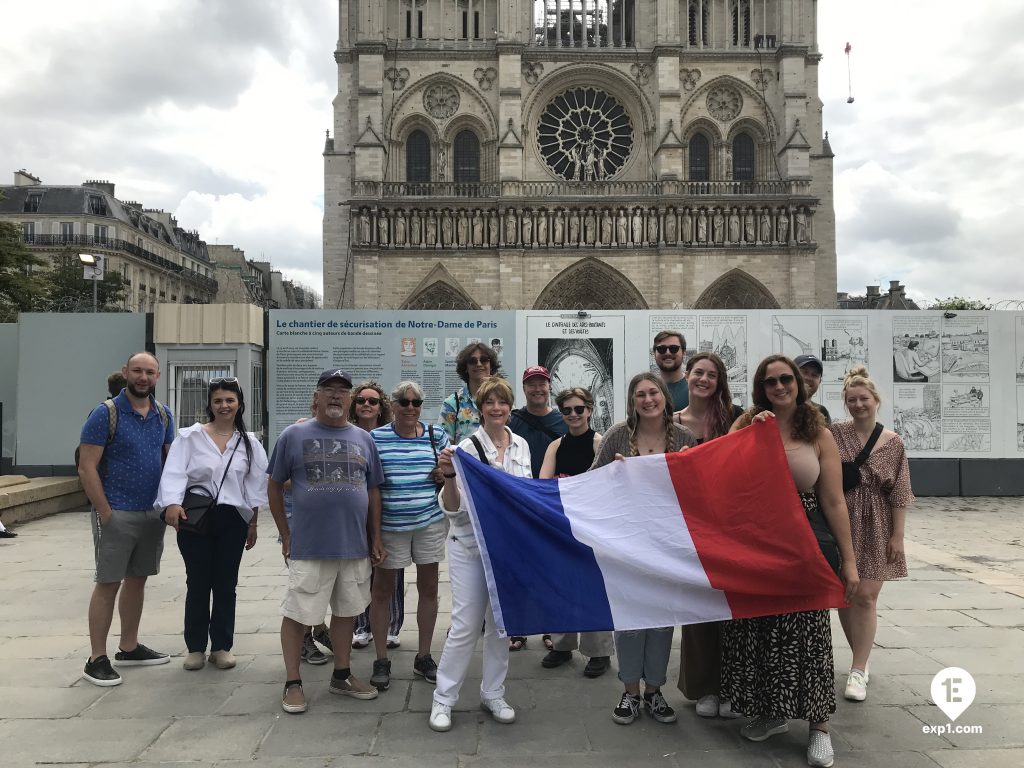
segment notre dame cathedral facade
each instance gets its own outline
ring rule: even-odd
[[[803,308],[834,306],[836,291],[832,153],[823,130],[818,85],[817,0],[360,0],[339,0],[338,84],[332,133],[325,145],[324,287],[326,308],[487,309]]]

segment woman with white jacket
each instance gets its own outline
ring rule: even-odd
[[[469,515],[463,487],[453,464],[453,449],[448,447],[439,455],[439,466],[444,476],[444,485],[439,494],[440,508],[451,520],[448,544],[449,570],[452,594],[451,627],[440,659],[429,727],[436,731],[448,731],[452,724],[451,710],[458,700],[461,687],[466,678],[482,622],[484,626],[483,668],[480,693],[482,709],[500,723],[514,723],[515,711],[505,700],[504,681],[508,671],[509,645],[495,630],[482,560]],[[461,441],[458,447],[475,457],[480,456],[490,465],[518,477],[532,477],[529,447],[522,438],[512,433],[506,424],[514,401],[514,393],[508,382],[492,375],[479,384],[475,395],[482,425],[472,436]]]

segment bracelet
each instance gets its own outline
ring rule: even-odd
[[[456,477],[456,473],[450,473],[452,474],[444,473],[442,472],[443,477],[448,478],[454,478]]]

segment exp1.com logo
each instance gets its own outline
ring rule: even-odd
[[[935,725],[922,725],[922,732],[926,734],[931,733],[938,735],[963,734],[980,734],[984,731],[981,725],[954,725],[953,723],[964,713],[974,700],[976,695],[976,684],[971,674],[962,668],[950,667],[942,670],[934,676],[931,685],[931,697],[940,710],[950,719],[950,723]]]

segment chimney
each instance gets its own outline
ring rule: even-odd
[[[101,180],[88,180],[83,183],[82,187],[92,188],[106,193],[113,197],[115,192],[115,185],[109,181]]]
[[[36,186],[41,184],[41,180],[25,170],[26,169],[20,169],[14,172],[14,185],[17,187]]]
[[[880,296],[880,286],[873,286],[870,285],[866,287],[867,298]]]
[[[849,292],[837,292],[837,301],[845,301],[849,300]]]
[[[904,295],[905,287],[901,286],[899,280],[891,280],[890,285],[889,294],[894,297],[903,297]]]

